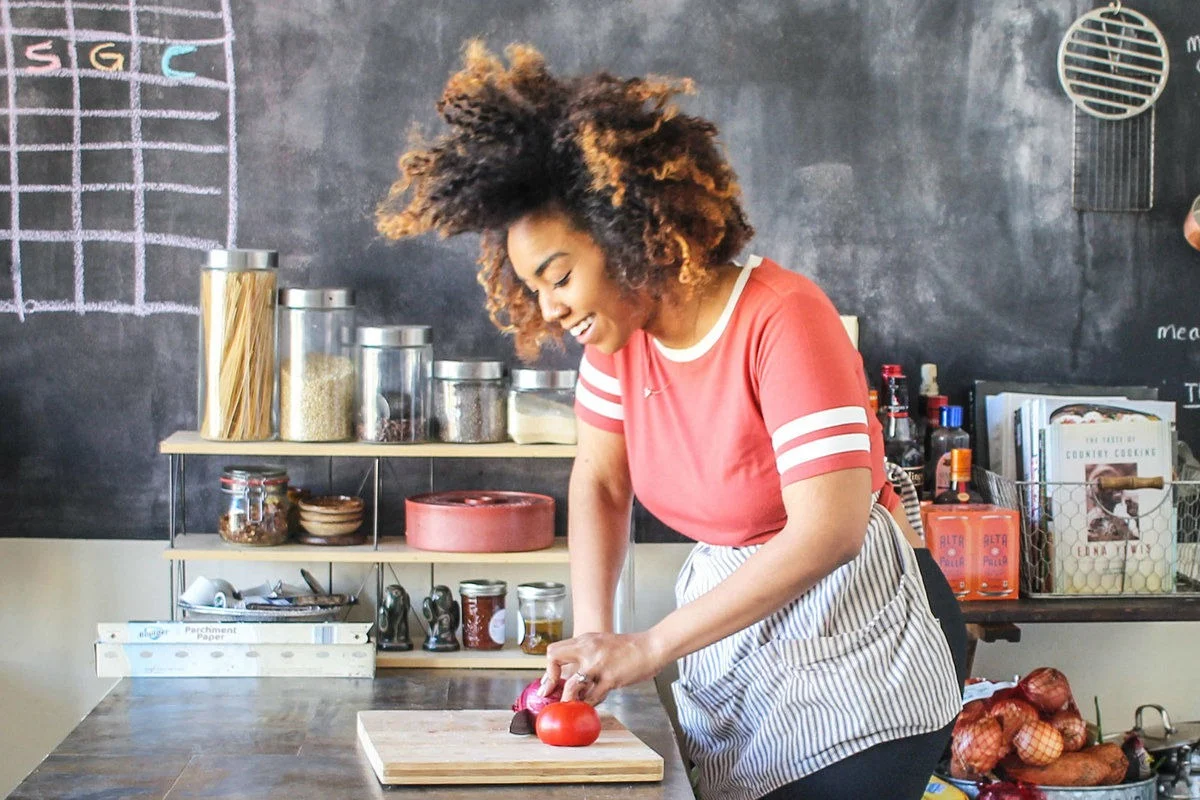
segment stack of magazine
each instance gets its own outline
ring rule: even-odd
[[[1114,397],[1036,396],[1023,399],[1014,409],[1012,453],[1027,529],[1023,565],[1028,571],[1027,588],[1034,594],[1065,595],[1155,594],[1174,592],[1177,559],[1176,514],[1171,492],[1174,453],[1175,403]],[[1163,488],[1145,488],[1135,485],[1135,478],[1162,478]]]

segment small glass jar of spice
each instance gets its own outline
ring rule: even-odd
[[[478,650],[500,650],[505,642],[507,582],[482,578],[460,581],[459,588],[461,601],[463,646],[467,649]]]
[[[549,643],[563,640],[566,596],[566,585],[555,582],[531,582],[518,585],[519,618],[518,635],[521,650],[527,654],[541,655],[546,653]]]
[[[288,475],[281,466],[230,466],[223,470],[220,480],[222,498],[218,529],[221,538],[231,543],[260,546],[283,544],[289,538],[289,522]]]

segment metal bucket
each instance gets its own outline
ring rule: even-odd
[[[1061,787],[1041,786],[1037,787],[1044,793],[1046,800],[1157,800],[1156,778],[1152,777],[1144,780],[1116,785],[1089,787]],[[940,777],[966,793],[973,800],[979,794],[980,785],[975,782],[955,778],[939,774]]]

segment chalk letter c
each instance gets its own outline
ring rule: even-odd
[[[161,68],[164,76],[170,78],[180,80],[188,80],[196,77],[196,73],[188,71],[184,71],[173,69],[170,65],[171,60],[178,56],[182,56],[195,52],[197,48],[193,46],[181,45],[171,45],[164,50],[161,60]]]
[[[124,66],[124,54],[117,52],[104,52],[109,48],[115,47],[114,43],[108,42],[96,45],[89,52],[89,60],[93,67],[103,72],[117,72],[122,70]]]

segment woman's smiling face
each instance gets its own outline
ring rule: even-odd
[[[507,253],[519,279],[535,294],[544,320],[560,326],[582,344],[592,345],[608,355],[623,348],[634,332],[646,326],[651,317],[652,304],[625,292],[606,272],[604,253],[590,235],[576,228],[565,213],[551,209],[527,215],[510,226],[507,233]]]

